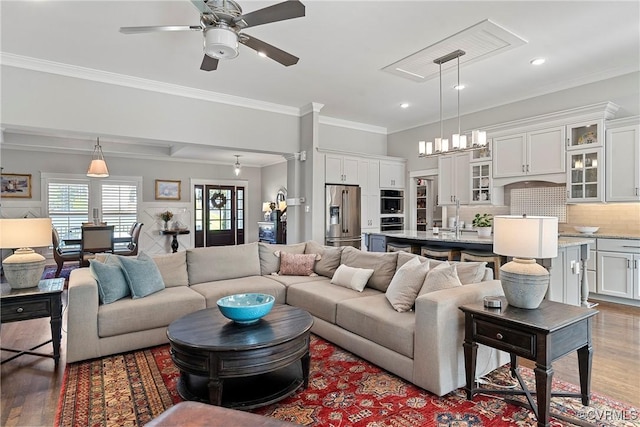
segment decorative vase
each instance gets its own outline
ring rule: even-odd
[[[486,238],[491,236],[492,228],[493,227],[478,227],[477,230],[478,237],[482,237]]]
[[[164,231],[169,230],[169,221],[164,221],[163,228]]]

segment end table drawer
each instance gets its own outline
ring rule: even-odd
[[[526,358],[535,358],[536,342],[536,335],[508,328],[477,319],[475,323],[474,339],[478,342],[487,344],[497,349],[513,353]]]
[[[42,317],[46,317],[51,316],[49,300],[41,300],[43,301],[21,302],[3,302],[1,311],[2,317],[2,321],[5,322],[30,319]]]

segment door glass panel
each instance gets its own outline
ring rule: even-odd
[[[585,170],[585,182],[597,182],[597,169],[593,168],[592,168]]]
[[[585,187],[585,197],[592,198],[594,198],[598,196],[597,191],[597,184],[586,184]]]
[[[590,124],[592,125],[581,126],[575,127],[571,129],[571,146],[581,145],[596,144],[598,143],[598,133],[597,124]]]
[[[583,196],[583,189],[582,185],[572,185],[571,188],[571,197],[574,198],[582,198]]]
[[[583,170],[573,170],[571,174],[572,176],[571,182],[574,183],[582,183],[583,181]]]
[[[582,169],[584,165],[583,164],[583,155],[581,154],[579,155],[573,155],[572,158],[571,164],[572,169]]]

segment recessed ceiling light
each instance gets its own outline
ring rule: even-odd
[[[405,109],[409,107],[409,103],[408,103],[404,102],[406,103],[401,103],[400,106],[401,108]]]
[[[267,57],[267,54],[261,51],[259,51],[257,52],[260,57],[265,58]]]
[[[532,59],[530,62],[531,65],[535,65],[536,66],[544,64],[546,62],[545,58],[534,58],[536,59]]]
[[[457,90],[461,90],[465,89],[466,86],[464,84],[460,84],[458,85],[454,85],[453,88]]]

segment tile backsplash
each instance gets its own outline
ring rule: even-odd
[[[564,186],[550,186],[546,187],[516,188],[511,190],[510,195],[510,211],[512,215],[547,216],[553,216],[557,217],[559,223],[567,222],[567,216],[566,193]]]
[[[590,226],[600,226],[599,234],[605,232],[616,233],[640,234],[640,203],[608,203],[606,204],[579,204],[567,206],[567,225],[563,224],[564,228],[568,230],[573,226],[577,225]]]

